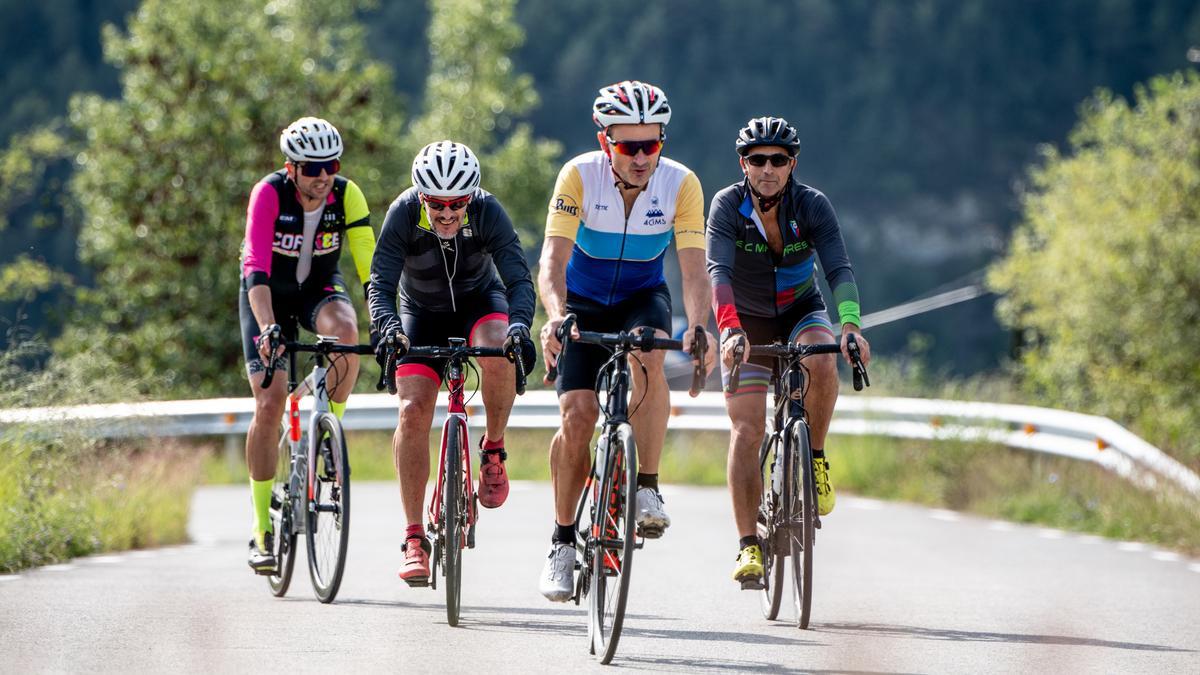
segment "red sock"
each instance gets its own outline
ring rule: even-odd
[[[423,524],[419,523],[415,524],[409,524],[406,529],[406,539],[415,537],[424,538],[425,534]]]
[[[485,451],[490,450],[499,449],[504,447],[504,440],[502,436],[499,440],[493,441],[488,439],[485,434],[483,445],[482,448]]]

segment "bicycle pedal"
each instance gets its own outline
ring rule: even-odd
[[[403,581],[410,587],[418,588],[427,587],[430,585],[428,577],[413,577],[415,578],[403,579]]]
[[[665,530],[665,528],[654,526],[645,527],[638,525],[636,529],[636,534],[644,539],[656,539],[662,537]],[[639,546],[642,544],[639,541]]]
[[[764,590],[766,587],[762,582],[761,578],[749,578],[741,580],[741,590]]]

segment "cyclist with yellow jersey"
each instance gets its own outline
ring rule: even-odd
[[[602,88],[592,107],[600,149],[574,157],[560,171],[550,203],[538,282],[548,319],[541,333],[545,364],[558,367],[557,387],[563,423],[550,444],[550,464],[555,507],[555,527],[551,547],[538,587],[552,601],[567,601],[572,595],[575,558],[575,509],[590,467],[588,446],[600,413],[593,390],[596,375],[610,354],[600,346],[576,344],[564,353],[555,333],[568,313],[576,314],[581,330],[611,332],[644,329],[668,338],[671,327],[671,299],[662,268],[667,247],[674,239],[682,275],[684,302],[689,326],[706,326],[709,314],[709,293],[705,270],[703,194],[699,180],[688,167],[660,155],[672,113],[665,94],[658,87],[636,81],[625,81]],[[646,538],[658,538],[670,524],[658,486],[658,466],[669,414],[669,396],[663,365],[664,351],[638,353],[645,370],[633,363],[632,401],[637,402],[631,415],[639,461],[636,498],[638,528]],[[711,368],[716,356],[711,336],[705,366]],[[684,350],[690,349],[694,331],[688,330],[684,338]]]
[[[277,433],[286,400],[286,378],[276,377],[268,389],[261,388],[266,364],[272,358],[277,368],[286,368],[281,348],[271,355],[266,337],[272,334],[285,340],[296,340],[298,326],[323,335],[336,336],[342,344],[357,344],[359,337],[357,318],[337,265],[343,245],[350,249],[360,281],[367,282],[375,242],[366,199],[356,183],[340,175],[343,141],[335,127],[321,118],[303,117],[283,130],[279,142],[286,160],[284,168],[265,176],[252,189],[247,214],[239,308],[244,355],[256,409],[247,434],[246,455],[252,491],[254,527],[249,547],[249,566],[259,573],[272,574],[276,567],[275,545],[269,515],[271,491],[278,458]],[[340,418],[358,373],[358,357],[349,354],[329,374],[331,408]]]

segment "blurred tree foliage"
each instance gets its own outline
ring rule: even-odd
[[[377,224],[391,199],[407,186],[411,156],[431,131],[472,133],[485,163],[499,177],[531,174],[534,181],[553,178],[528,163],[553,158],[554,146],[534,141],[526,128],[502,135],[509,118],[535,103],[531,90],[515,100],[510,111],[498,109],[491,94],[474,110],[476,125],[437,125],[447,110],[428,104],[449,98],[454,111],[473,105],[475,92],[519,90],[529,84],[509,73],[486,68],[486,59],[503,60],[504,50],[520,41],[520,31],[511,25],[511,2],[496,2],[471,25],[473,42],[438,40],[426,109],[409,134],[405,132],[405,112],[396,97],[387,67],[368,56],[364,28],[354,14],[368,4],[275,0],[262,7],[226,0],[198,3],[175,0],[145,0],[124,34],[108,26],[104,38],[106,56],[121,70],[122,98],[111,101],[91,94],[72,100],[69,120],[85,136],[72,189],[84,214],[79,242],[83,261],[96,273],[95,287],[80,291],[78,315],[56,344],[61,355],[99,347],[160,390],[186,394],[241,393],[244,379],[236,320],[237,258],[244,231],[246,201],[252,184],[282,163],[276,141],[280,128],[301,115],[317,114],[337,124],[346,141],[345,172],[365,189]],[[434,11],[430,34],[454,33],[458,18]],[[452,81],[465,88],[446,92],[438,83]]]
[[[1200,347],[1195,338],[1200,316],[1200,140],[1200,77],[1191,72],[1156,78],[1137,90],[1132,103],[1103,90],[1081,107],[1082,119],[1070,136],[1068,152],[1045,148],[1044,164],[1031,173],[1031,189],[1023,198],[1023,221],[1013,237],[1009,254],[992,269],[991,284],[1006,296],[1001,305],[1003,319],[1028,336],[1022,361],[1030,388],[1051,403],[1132,421],[1147,439],[1176,450],[1200,466],[1200,444],[1193,433],[1200,421],[1196,392],[1200,387]]]

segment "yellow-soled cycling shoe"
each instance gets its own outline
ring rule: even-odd
[[[835,492],[829,478],[829,465],[826,460],[813,458],[814,479],[817,498],[818,513],[822,516],[829,514],[834,508],[836,500]]]
[[[753,544],[742,548],[739,553],[732,579],[741,583],[743,589],[761,589],[764,571],[762,550],[759,545]]]

